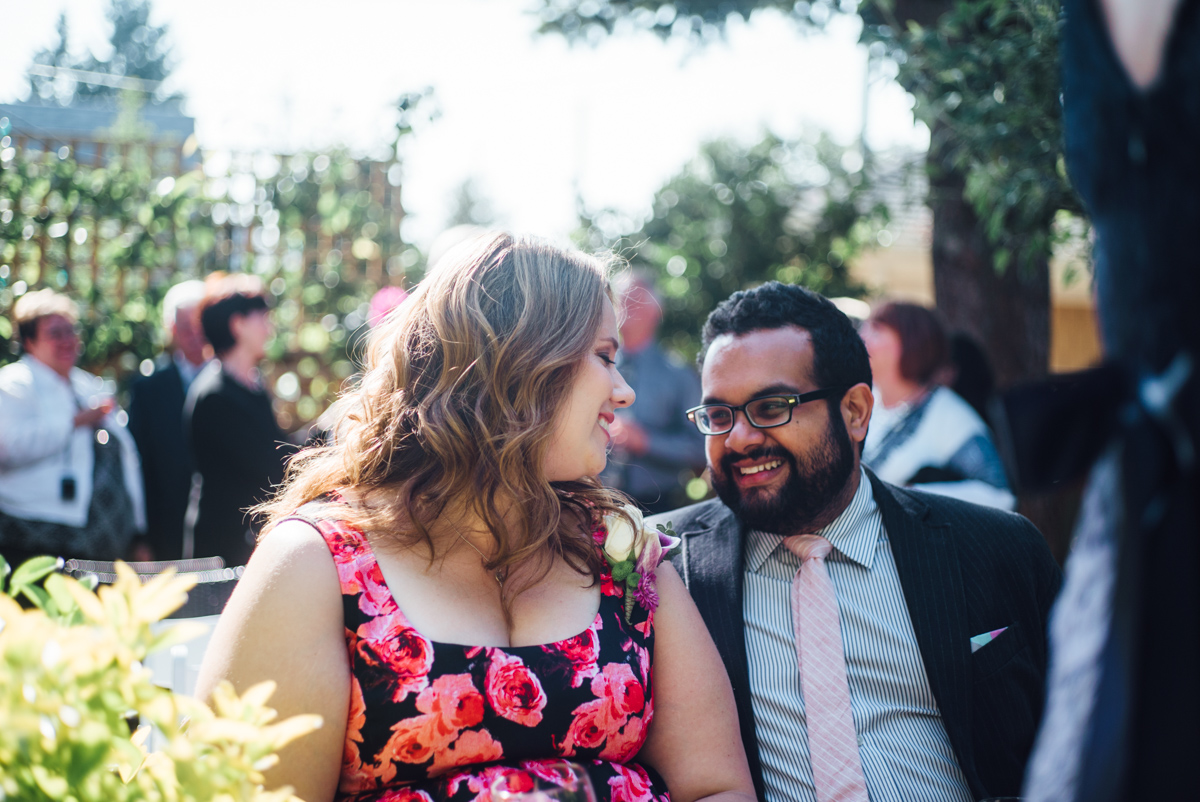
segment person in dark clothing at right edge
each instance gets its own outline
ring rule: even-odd
[[[1061,40],[1063,116],[1067,167],[1095,230],[1093,289],[1107,364],[1065,382],[1047,383],[1040,397],[1027,392],[1013,421],[1016,462],[1037,480],[1067,480],[1096,453],[1066,567],[1066,579],[1050,623],[1051,652],[1046,711],[1022,796],[1031,802],[1116,802],[1196,798],[1195,757],[1200,748],[1200,515],[1200,314],[1200,281],[1194,242],[1200,222],[1200,0],[1064,0]],[[1042,422],[1033,421],[1034,400],[1041,400]]]
[[[208,291],[199,308],[202,327],[217,356],[192,383],[183,418],[190,437],[198,478],[193,487],[185,530],[184,557],[221,556],[227,566],[245,565],[255,547],[257,526],[246,514],[246,509],[262,501],[283,478],[285,461],[291,452],[272,410],[272,400],[257,369],[273,332],[267,301],[260,281],[253,276],[215,274],[208,279]]]

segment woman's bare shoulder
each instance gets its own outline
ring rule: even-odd
[[[224,612],[235,618],[256,618],[245,623],[258,629],[269,628],[299,618],[306,618],[313,623],[340,616],[340,584],[337,569],[328,545],[313,523],[298,519],[287,519],[272,528],[259,542]]]
[[[310,524],[297,519],[280,522],[260,542],[218,622],[206,651],[196,684],[196,696],[207,699],[219,683],[228,680],[239,694],[268,679],[276,685],[269,702],[281,719],[298,714],[317,714],[326,722],[320,730],[286,747],[280,754],[280,764],[268,772],[268,782],[292,784],[305,799],[331,799],[336,788],[349,699],[350,675],[346,649],[338,572],[331,553],[320,533]]]
[[[291,517],[281,521],[262,537],[253,555],[262,563],[262,568],[273,571],[283,568],[304,568],[311,570],[326,564],[333,566],[332,556],[315,518]]]
[[[207,693],[220,678],[229,678],[240,688],[271,676],[276,660],[298,653],[309,653],[338,646],[343,635],[340,581],[332,556],[321,535],[310,525],[301,521],[285,521],[272,529],[259,543],[220,618],[206,654],[198,689]]]

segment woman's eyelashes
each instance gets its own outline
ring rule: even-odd
[[[601,351],[596,354],[605,365],[611,367],[615,365],[615,357],[610,351]]]

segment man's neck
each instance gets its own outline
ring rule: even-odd
[[[207,364],[207,360],[201,358],[200,361],[194,361],[190,358],[181,350],[177,350],[173,352],[174,359],[181,365],[185,365],[193,371],[199,371]]]
[[[193,362],[186,354],[179,350],[175,350],[172,354],[172,358],[176,365],[185,370],[193,374],[197,373],[208,363],[202,359],[198,362]]]
[[[821,531],[837,520],[845,511],[853,500],[862,479],[862,473],[859,461],[855,460],[854,466],[843,488],[831,503],[817,516],[797,527],[793,534],[811,534]]]

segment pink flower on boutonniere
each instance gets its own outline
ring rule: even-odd
[[[681,542],[670,528],[670,524],[658,526],[658,531],[649,530],[644,524],[642,512],[633,505],[624,505],[623,513],[605,516],[604,527],[606,534],[603,544],[604,555],[611,568],[613,583],[623,587],[626,621],[630,623],[634,604],[639,604],[651,614],[656,608],[660,600],[655,587],[655,570],[663,560],[669,558]]]

